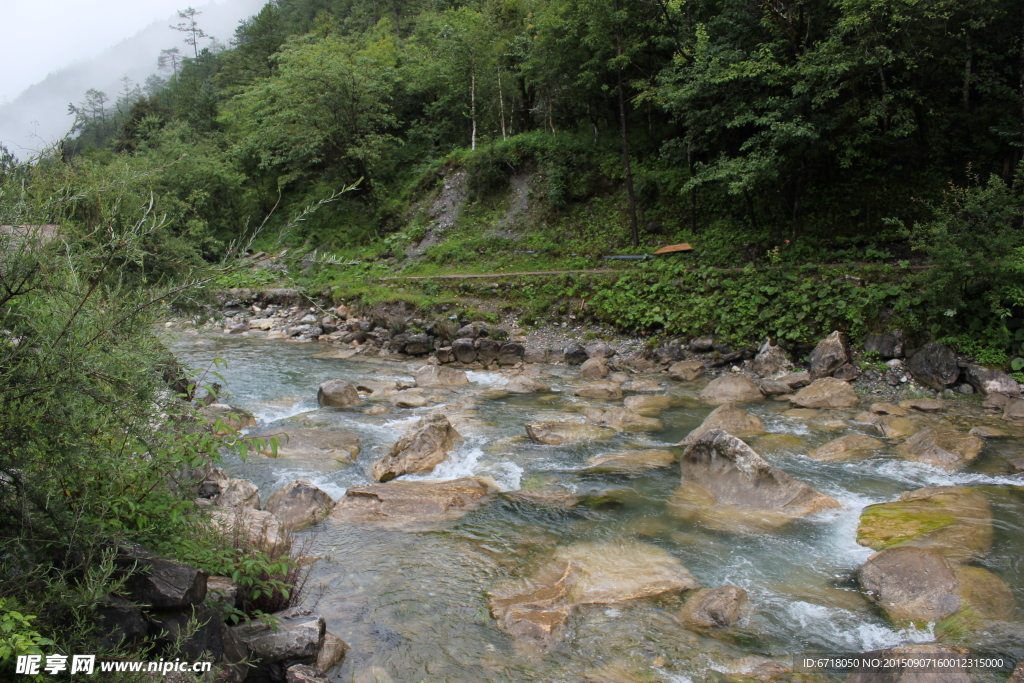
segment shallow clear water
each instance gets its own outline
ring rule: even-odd
[[[311,582],[322,586],[306,599],[328,620],[328,628],[352,646],[336,680],[347,681],[384,670],[395,681],[504,681],[641,680],[698,681],[748,655],[782,657],[803,652],[850,652],[931,640],[930,631],[894,631],[858,591],[851,575],[872,552],[854,542],[861,508],[923,486],[964,485],[984,487],[996,516],[996,540],[992,552],[981,564],[1006,580],[1024,606],[1024,491],[1024,477],[1005,475],[1005,461],[1022,453],[1022,438],[992,441],[969,471],[953,474],[898,459],[890,452],[862,461],[825,463],[805,457],[810,449],[858,428],[824,424],[827,418],[850,418],[855,412],[831,411],[809,421],[782,416],[788,404],[771,400],[743,407],[762,418],[769,433],[799,437],[799,443],[751,440],[751,445],[773,464],[842,502],[842,508],[798,521],[770,534],[739,535],[716,532],[666,515],[666,500],[679,482],[678,466],[637,477],[587,476],[577,472],[589,456],[634,448],[672,448],[712,410],[694,400],[701,385],[666,382],[664,388],[680,404],[662,413],[663,432],[625,434],[572,447],[542,446],[525,439],[524,422],[578,414],[584,406],[604,403],[572,397],[576,371],[552,365],[554,396],[497,396],[505,379],[500,373],[470,372],[470,387],[426,392],[444,403],[463,398],[455,417],[466,440],[429,478],[492,477],[503,490],[536,487],[607,493],[621,504],[613,508],[560,510],[513,502],[499,496],[455,522],[427,532],[411,533],[329,520],[313,531],[313,553],[321,557]],[[747,589],[753,612],[740,626],[715,639],[686,631],[674,617],[682,602],[676,599],[583,608],[571,618],[568,638],[548,654],[518,650],[488,615],[486,592],[501,583],[527,575],[553,547],[574,542],[633,538],[656,544],[677,557],[704,586],[737,585]],[[221,400],[254,412],[264,427],[295,423],[349,430],[359,435],[363,447],[356,464],[331,471],[315,471],[298,463],[255,456],[244,462],[229,460],[226,469],[259,485],[263,500],[287,481],[307,477],[337,499],[348,486],[366,483],[369,466],[420,415],[441,404],[369,417],[358,410],[317,409],[316,392],[321,381],[338,378],[350,381],[411,380],[416,363],[315,358],[326,346],[220,336],[180,336],[171,346],[180,359],[195,368],[207,368],[215,357],[228,361],[220,370],[229,392]]]

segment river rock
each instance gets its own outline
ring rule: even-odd
[[[547,422],[532,422],[525,425],[527,435],[535,442],[548,445],[567,445],[584,441],[610,438],[615,432],[606,428],[592,425],[570,422],[549,421]]]
[[[698,427],[691,431],[679,445],[688,446],[696,441],[703,435],[712,430],[720,430],[736,436],[756,436],[764,433],[764,427],[762,421],[757,417],[746,412],[732,404],[725,404],[712,411]]]
[[[1000,394],[1015,398],[1020,396],[1020,385],[1005,373],[999,370],[987,368],[976,364],[969,364],[963,371],[963,378],[976,390],[984,396],[991,394]]]
[[[397,408],[418,408],[426,406],[428,402],[427,398],[423,394],[416,390],[405,390],[396,393],[388,397],[388,401]]]
[[[743,375],[729,374],[712,380],[699,394],[699,399],[705,402],[717,405],[728,403],[741,403],[757,401],[763,399],[763,395],[755,383]]]
[[[654,469],[670,466],[675,460],[675,456],[670,451],[662,450],[638,450],[607,453],[589,458],[583,471],[588,473],[639,474]]]
[[[701,628],[724,628],[734,625],[740,618],[748,599],[746,591],[736,586],[727,585],[713,589],[701,589],[695,592],[687,601],[677,617],[684,623]]]
[[[385,397],[398,390],[399,388],[398,382],[392,381],[364,381],[357,384],[356,388],[359,393],[369,394],[371,398]]]
[[[751,367],[752,371],[761,377],[773,377],[790,372],[792,368],[792,364],[784,348],[768,338],[762,345],[758,353],[752,362]]]
[[[670,514],[686,519],[698,519],[712,528],[757,531],[778,528],[797,518],[825,509],[839,507],[839,503],[771,465],[738,438],[720,430],[712,430],[705,433],[687,447],[681,459],[682,485],[673,495],[670,505]]]
[[[799,389],[807,386],[812,382],[809,371],[800,371],[798,372],[790,373],[777,378],[777,380],[788,385],[793,390]]]
[[[924,488],[904,493],[895,502],[870,505],[862,512],[857,534],[857,542],[876,550],[902,546],[913,546],[927,549],[955,561],[962,562],[978,559],[987,554],[993,539],[992,511],[984,495],[970,488],[950,486]]]
[[[874,352],[878,353],[880,358],[885,359],[901,358],[904,354],[905,338],[903,331],[898,330],[875,335],[868,335],[865,340],[864,345],[865,353]]]
[[[321,616],[313,614],[304,614],[300,611],[273,614],[273,623],[263,619],[254,619],[231,628],[232,633],[248,648],[253,657],[265,663],[284,662],[314,664],[323,644],[327,625]]]
[[[897,417],[893,415],[884,415],[873,417],[868,414],[866,419],[860,421],[869,422],[884,438],[899,439],[912,435],[918,431],[918,425],[913,421],[905,417]]]
[[[871,413],[879,415],[891,415],[899,417],[905,417],[908,413],[907,409],[890,403],[882,402],[875,402],[869,409]]]
[[[844,381],[851,382],[859,378],[863,373],[857,366],[851,363],[845,363],[836,370],[832,375],[836,378]]]
[[[793,406],[805,408],[848,408],[856,406],[860,401],[849,383],[832,377],[825,377],[814,381],[793,395],[788,398]]]
[[[325,631],[324,640],[316,661],[316,669],[321,673],[326,673],[331,669],[341,663],[344,659],[348,649],[348,644],[340,638],[329,631]]]
[[[662,385],[655,380],[651,379],[630,379],[621,384],[624,391],[628,391],[640,393],[657,393],[662,391]]]
[[[202,603],[206,597],[208,573],[201,569],[163,557],[141,546],[128,544],[119,548],[114,564],[127,575],[123,588],[124,593],[136,605],[162,609],[179,608]]]
[[[604,411],[597,411],[601,415],[594,415],[595,419],[593,421],[618,431],[660,431],[663,427],[663,423],[656,418],[644,417],[625,407],[612,407]]]
[[[270,447],[269,440],[276,437],[278,442],[277,457],[324,465],[348,464],[354,462],[360,451],[360,442],[358,436],[351,432],[293,427],[289,425],[280,431],[267,431],[256,435],[264,442],[259,446],[260,453],[272,457],[274,453]]]
[[[644,395],[642,396],[632,396],[626,397],[623,403],[625,407],[642,415],[653,417],[657,416],[664,410],[672,406],[674,402],[671,397],[662,395]]]
[[[417,387],[428,388],[446,387],[467,385],[469,382],[467,374],[463,371],[447,367],[436,365],[427,365],[416,372],[414,376]]]
[[[698,588],[699,584],[679,561],[658,546],[637,542],[618,542],[614,543],[578,543],[555,551],[549,561],[527,580],[496,588],[490,595],[490,611],[500,627],[521,643],[527,643],[544,649],[556,644],[563,636],[565,623],[575,607],[585,604],[614,604],[640,599],[674,594]]]
[[[384,484],[372,484],[349,487],[344,495],[337,503],[331,515],[332,519],[364,521],[406,523],[411,522],[432,522],[454,519],[479,505],[485,499],[499,490],[492,480],[479,477],[471,477],[440,482],[418,481],[394,481]]]
[[[617,399],[622,398],[623,392],[619,384],[610,381],[600,380],[583,385],[573,393],[577,396],[589,398],[602,399]]]
[[[969,649],[934,643],[906,645],[867,653],[863,656],[867,661],[875,660],[882,662],[898,660],[912,660],[906,663],[920,662],[922,666],[895,666],[865,667],[854,669],[846,678],[845,683],[972,683],[967,666],[952,666],[936,667],[925,663],[936,658],[965,659],[970,655]]]
[[[506,499],[514,502],[531,504],[543,507],[567,509],[574,507],[580,503],[580,497],[569,491],[562,489],[522,489],[503,494]]]
[[[1015,602],[1013,594],[1003,581],[983,568],[961,565],[929,550],[912,546],[900,546],[874,553],[859,569],[857,575],[861,587],[889,618],[898,624],[909,622],[920,624],[939,621],[960,613],[967,627],[977,620],[1008,620],[1014,616]]]
[[[551,387],[543,383],[529,377],[522,375],[516,375],[507,382],[504,389],[511,393],[543,393],[551,391]]]
[[[587,352],[582,346],[577,343],[572,343],[564,348],[563,352],[565,362],[571,365],[579,365],[585,362],[588,358]]]
[[[1009,421],[1024,420],[1024,399],[1009,399],[1005,404],[1005,408],[1003,414],[1003,419]]]
[[[234,478],[222,483],[221,491],[215,500],[215,504],[221,507],[245,507],[258,509],[260,505],[259,489],[252,482],[242,479]]]
[[[452,342],[451,348],[454,359],[458,362],[468,364],[477,360],[476,349],[472,339],[468,338],[458,338]]]
[[[580,378],[589,380],[602,379],[608,376],[609,370],[603,358],[590,358],[581,365],[579,373]]]
[[[214,527],[222,533],[229,536],[243,536],[249,544],[270,554],[285,548],[289,543],[281,523],[271,512],[240,507],[227,509],[223,508],[215,508],[210,511],[210,520]]]
[[[695,381],[703,372],[704,368],[703,363],[696,361],[680,361],[671,365],[668,370],[668,373],[671,378],[678,381]]]
[[[849,345],[845,335],[839,331],[834,331],[816,345],[810,356],[810,364],[809,371],[811,379],[814,380],[830,376],[843,365],[849,363],[851,359]]]
[[[254,415],[248,411],[225,404],[214,403],[199,409],[199,414],[211,423],[215,434],[220,435],[225,435],[240,431],[242,429],[256,426],[257,422]],[[215,427],[219,421],[221,428]]]
[[[1024,683],[1024,661],[1021,661],[1017,666],[1007,683]],[[958,680],[956,683],[960,683]]]
[[[442,414],[433,414],[422,418],[393,444],[388,453],[375,462],[371,470],[371,476],[381,482],[386,482],[404,474],[428,472],[445,459],[461,436],[451,425],[447,417]]]
[[[827,443],[809,452],[807,456],[817,460],[828,461],[844,460],[860,456],[867,455],[884,447],[882,442],[869,436],[857,434],[849,434]]]
[[[346,407],[358,405],[361,401],[356,388],[348,382],[339,379],[327,381],[320,385],[318,392],[318,402],[321,407]]]
[[[498,364],[504,367],[510,367],[515,365],[523,360],[525,355],[525,347],[520,343],[513,341],[503,342],[500,348],[497,357]]]
[[[630,381],[630,377],[629,373],[617,371],[615,372],[611,372],[606,379],[620,385],[625,392],[625,384]]]
[[[923,347],[908,359],[906,366],[908,370],[913,376],[915,380],[933,389],[940,391],[956,383],[960,373],[957,356],[952,350],[936,342],[932,342]]]
[[[1020,458],[1015,458],[1008,461],[1008,468],[1010,472],[1015,473],[1020,473],[1024,472],[1024,457],[1018,457]]]
[[[899,407],[928,413],[945,411],[946,403],[938,399],[924,398],[918,398],[900,401]]]
[[[479,338],[474,341],[477,361],[485,365],[496,362],[501,351],[502,343],[496,340],[488,338]]]
[[[305,479],[300,479],[287,484],[272,495],[264,508],[275,515],[286,529],[291,531],[298,530],[318,523],[327,517],[334,506],[334,501],[326,492]]]
[[[923,462],[945,470],[956,470],[968,464],[978,456],[984,447],[984,442],[977,437],[943,426],[936,426],[927,428],[915,434],[897,449],[908,461]]]
[[[766,396],[777,396],[792,393],[793,390],[785,383],[777,380],[767,379],[762,379],[757,384],[762,394]]]

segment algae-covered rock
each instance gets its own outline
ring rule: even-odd
[[[857,534],[857,542],[877,550],[907,545],[924,548],[957,561],[966,561],[983,557],[989,550],[993,537],[992,511],[984,495],[975,490],[964,487],[945,486],[925,488],[904,493],[894,502],[871,505],[865,508],[861,516]]]

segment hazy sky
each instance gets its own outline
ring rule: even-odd
[[[141,30],[156,20],[165,20],[190,4],[194,6],[206,4],[206,0],[0,0],[0,26],[2,30],[0,41],[0,104],[12,100],[27,87],[41,80],[48,74],[62,67],[92,56]]]

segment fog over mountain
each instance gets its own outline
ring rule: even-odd
[[[157,72],[157,60],[162,49],[178,47],[186,57],[192,50],[183,42],[183,34],[169,27],[181,21],[175,14],[155,21],[143,30],[105,50],[97,56],[73,64],[48,75],[45,79],[27,88],[11,101],[0,106],[0,142],[20,158],[26,158],[59,140],[68,133],[73,123],[73,116],[68,114],[68,104],[82,101],[87,90],[94,89],[105,92],[112,103],[123,88],[122,78],[127,75],[134,83],[143,84],[149,75]],[[226,0],[221,3],[198,6],[200,28],[223,44],[229,43],[239,22],[259,11],[266,0]],[[210,45],[207,38],[200,43],[200,47]]]

